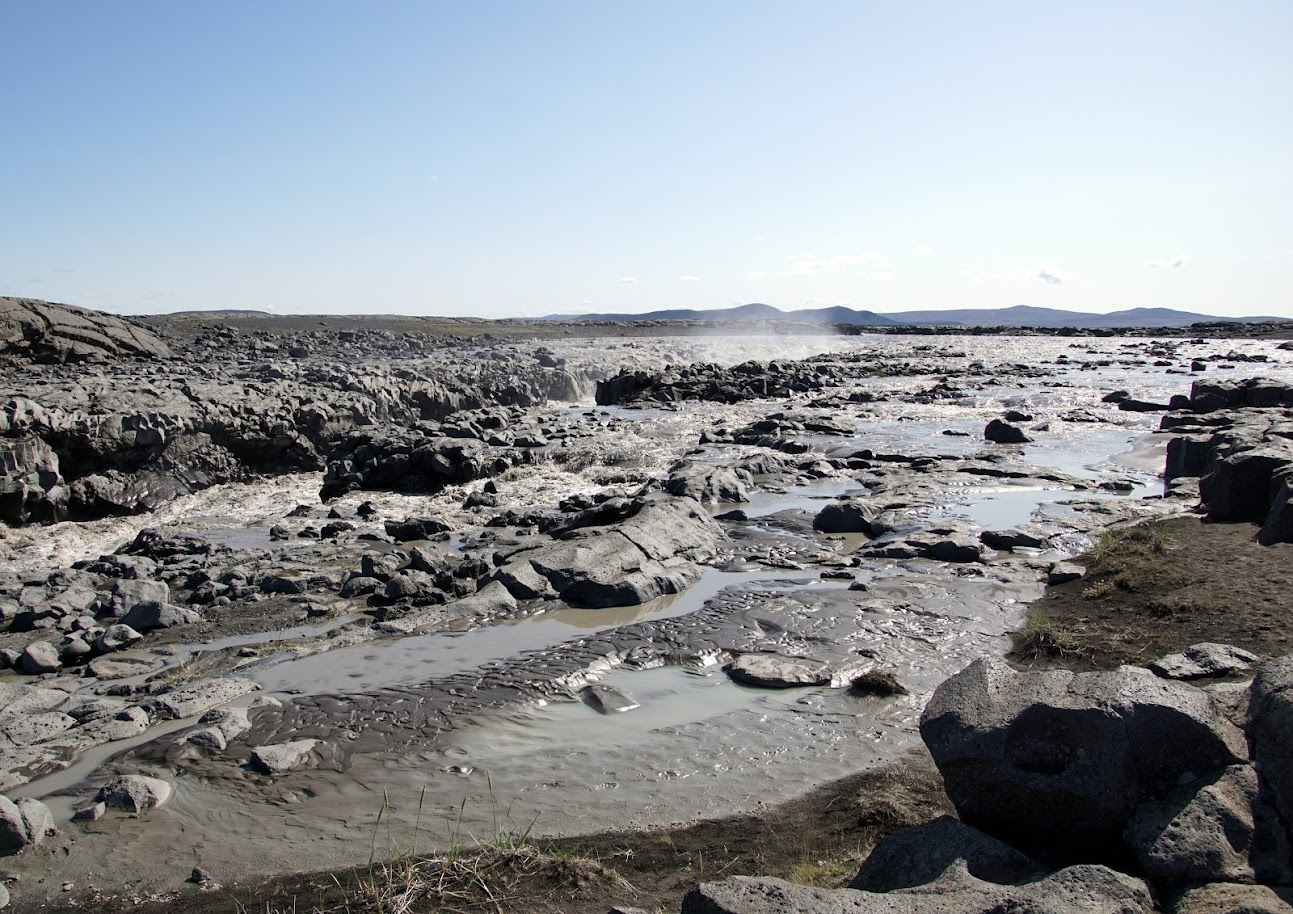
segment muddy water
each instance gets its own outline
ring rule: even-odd
[[[838,604],[850,620],[843,646],[867,652],[912,690],[906,697],[878,700],[826,688],[763,691],[735,684],[716,667],[609,668],[600,680],[629,694],[641,707],[609,716],[576,699],[537,699],[477,715],[386,752],[350,752],[341,763],[270,780],[237,767],[168,763],[155,770],[177,784],[176,800],[142,820],[111,817],[89,827],[53,878],[88,885],[107,872],[134,873],[145,886],[174,886],[197,864],[221,878],[364,862],[372,851],[444,845],[454,833],[484,835],[500,825],[552,834],[669,823],[742,810],[794,795],[814,784],[900,757],[916,743],[915,722],[930,689],[978,655],[1002,650],[1027,601],[1039,595],[1040,563],[1081,549],[1096,509],[1114,518],[1159,510],[1163,438],[1151,434],[1158,415],[1119,412],[1099,399],[1117,387],[1149,401],[1188,391],[1189,378],[1141,363],[1084,370],[1052,364],[1057,357],[1145,361],[1111,340],[1072,342],[1057,339],[853,338],[817,341],[815,351],[870,351],[937,369],[938,375],[871,378],[855,385],[884,397],[852,412],[855,436],[807,438],[820,448],[868,448],[884,454],[973,456],[985,451],[982,426],[1008,408],[1027,412],[1034,442],[1011,451],[1024,466],[1053,468],[1077,484],[930,477],[910,513],[914,526],[957,518],[980,530],[1028,525],[1052,537],[1053,548],[1038,556],[982,566],[867,560],[849,568],[866,602]],[[270,695],[325,696],[367,707],[395,688],[406,694],[489,664],[526,664],[536,654],[600,632],[690,616],[720,598],[842,600],[849,580],[826,580],[812,566],[793,572],[768,568],[734,573],[709,568],[688,594],[618,611],[555,608],[535,616],[461,632],[378,640],[308,656],[296,650],[339,622],[205,644],[201,649],[280,642],[247,670]],[[549,506],[574,493],[599,491],[608,460],[659,476],[717,422],[735,426],[783,405],[686,403],[663,410],[571,410],[599,414],[611,430],[584,460],[518,468],[497,481],[503,505]],[[169,505],[149,524],[200,534],[247,554],[249,562],[269,562],[268,528],[298,504],[317,505],[318,476],[307,475],[260,485],[219,487]],[[548,345],[575,365],[603,368],[788,356],[773,344],[746,340],[736,349],[703,340]],[[10,533],[0,543],[0,558],[32,570],[99,554],[131,539],[140,523],[131,520]],[[754,522],[788,512],[814,513],[835,496],[858,490],[863,480],[844,474],[812,483],[758,492],[743,508]],[[467,534],[481,519],[460,507],[471,485],[428,497],[363,492],[340,502],[343,513],[368,499],[387,516],[436,512]],[[954,398],[919,404],[909,398],[976,362],[1044,364],[1047,375],[989,385],[970,383]],[[1244,373],[1293,379],[1293,364],[1270,343],[1183,344],[1176,361],[1237,349],[1273,359]],[[32,782],[31,795],[61,789],[88,797],[96,757],[59,776]],[[820,548],[826,540],[781,529],[766,534]],[[1079,425],[1058,418],[1071,410],[1090,410],[1105,422]],[[1128,481],[1134,488],[1124,496],[1094,490],[1104,480]],[[274,545],[279,561],[314,544]],[[704,457],[719,463],[738,450],[711,448]],[[336,720],[336,741],[344,745],[346,720]]]

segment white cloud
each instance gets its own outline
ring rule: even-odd
[[[890,283],[896,279],[892,272],[884,270],[870,272],[860,272],[853,275],[857,277],[873,282]]]
[[[635,277],[624,277],[618,280],[619,283],[628,285],[637,284],[639,280]]]
[[[844,254],[822,257],[812,254],[802,254],[791,257],[788,266],[778,269],[766,269],[749,273],[750,278],[758,279],[771,278],[791,278],[810,277],[839,272],[850,266],[868,266],[886,272],[891,265],[890,258],[886,254],[872,253]]]
[[[1038,272],[1036,279],[1040,281],[1049,284],[1061,284],[1064,280],[1059,276],[1054,273],[1044,268]]]
[[[932,254],[934,250],[930,247],[925,245],[918,245],[914,248],[914,252],[918,255],[925,256]]]
[[[761,243],[766,241],[766,236],[756,236],[751,239],[751,243]]]
[[[701,281],[701,277],[694,275],[687,274],[679,277],[679,281],[688,282],[696,282]]]
[[[1146,263],[1146,267],[1153,269],[1181,269],[1187,267],[1189,260],[1189,256],[1181,254],[1174,257],[1149,259]]]

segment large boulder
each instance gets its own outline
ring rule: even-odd
[[[16,526],[28,523],[54,522],[65,518],[69,492],[60,473],[59,458],[49,445],[38,437],[30,436],[24,438],[0,440],[0,521]]]
[[[1225,883],[1212,883],[1191,888],[1182,894],[1173,909],[1174,914],[1293,914],[1293,888],[1275,888],[1264,885]]]
[[[45,641],[34,641],[27,645],[20,655],[16,666],[20,672],[32,675],[56,672],[62,667],[59,650],[52,644]]]
[[[1236,765],[1196,780],[1184,782],[1160,798],[1141,803],[1127,827],[1125,837],[1141,871],[1150,877],[1174,883],[1193,882],[1218,882],[1285,881],[1289,876],[1289,844],[1269,807],[1259,801],[1257,774],[1251,765]]]
[[[102,785],[95,798],[96,802],[103,802],[108,807],[138,815],[150,809],[162,806],[172,798],[175,789],[166,781],[155,777],[136,775],[125,775],[112,778]]]
[[[1242,733],[1217,713],[1205,691],[1159,678],[1147,671],[1129,667],[1106,673],[1077,673],[1061,670],[1018,674],[1001,660],[983,658],[943,683],[935,692],[921,717],[920,732],[945,780],[946,791],[964,821],[996,837],[1058,858],[1089,861],[1109,859],[1138,803],[1188,778],[1247,761],[1247,749]]]
[[[201,615],[193,610],[167,603],[147,601],[138,603],[123,616],[120,624],[127,626],[139,632],[147,632],[157,629],[201,622]]]
[[[1019,883],[1043,873],[1042,865],[1006,844],[945,814],[924,824],[901,830],[884,837],[869,854],[849,887],[870,892],[886,892],[923,885],[936,881],[956,865],[963,865],[972,876],[993,883]]]
[[[1276,473],[1293,464],[1293,447],[1278,445],[1262,445],[1233,453],[1218,462],[1210,473],[1200,480],[1200,492],[1211,520],[1264,523],[1270,513],[1273,499],[1279,489]]]
[[[985,428],[984,433],[985,440],[995,443],[1012,444],[1028,443],[1032,441],[1021,428],[998,419],[992,419]]]
[[[1286,822],[1293,823],[1293,654],[1268,662],[1261,666],[1251,688],[1248,731],[1253,750],[1253,759],[1260,769],[1262,782],[1269,788],[1279,812]]]
[[[888,526],[879,524],[878,519],[881,512],[873,506],[853,501],[845,501],[826,505],[814,518],[813,529],[825,533],[861,533],[869,537],[876,537],[888,531]]]
[[[674,495],[691,498],[699,502],[707,504],[749,502],[748,475],[730,467],[716,467],[703,464],[685,464],[674,468],[665,483],[666,491]]]
[[[695,582],[700,573],[696,563],[713,557],[723,531],[700,505],[691,499],[675,498],[635,504],[635,514],[612,526],[576,529],[555,542],[514,553],[492,575],[517,599],[562,599],[571,604],[593,607],[639,605],[666,594],[679,593]]]
[[[101,313],[35,299],[0,297],[0,354],[15,354],[46,363],[102,361],[110,357],[158,359],[171,357],[169,347],[153,332],[123,319]]]
[[[0,795],[0,855],[11,855],[30,845],[39,845],[54,829],[52,814],[46,805],[38,800],[30,798],[21,798],[16,803]]]
[[[1140,880],[1101,866],[1073,866],[1019,886],[1000,885],[973,877],[961,866],[955,866],[933,883],[882,894],[850,889],[821,889],[775,879],[738,876],[699,885],[684,897],[681,914],[1004,914],[1149,914],[1154,908],[1148,887]]]

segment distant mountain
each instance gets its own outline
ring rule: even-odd
[[[1098,328],[1103,327],[1179,327],[1199,322],[1218,321],[1269,320],[1274,318],[1226,318],[1165,308],[1140,308],[1117,311],[1104,314],[1063,310],[1020,305],[1002,309],[952,309],[898,312],[885,315],[900,323],[909,324],[947,326],[1006,326]]]
[[[607,313],[551,315],[544,320],[587,320],[619,322],[661,320],[738,321],[755,321],[778,320],[806,323],[836,323],[869,326],[895,326],[903,322],[873,312],[838,306],[828,308],[787,311],[762,303],[752,303],[729,308],[711,309],[668,309],[637,314]]]
[[[769,320],[873,326],[925,325],[932,326],[979,326],[1104,328],[1109,327],[1182,327],[1201,322],[1217,322],[1276,321],[1289,319],[1269,316],[1224,317],[1164,308],[1136,308],[1101,314],[1020,305],[1001,309],[952,309],[894,312],[883,314],[840,306],[817,309],[785,311],[766,304],[754,303],[730,308],[712,309],[669,309],[637,314],[609,313],[551,315],[548,320],[589,320],[622,322],[644,320],[762,321]]]

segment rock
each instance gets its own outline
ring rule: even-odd
[[[437,534],[451,530],[450,525],[440,517],[434,516],[407,518],[400,522],[390,521],[384,523],[386,534],[398,542],[405,542],[425,540],[429,539]]]
[[[671,494],[693,499],[704,504],[749,502],[748,482],[739,471],[729,467],[715,467],[702,464],[686,464],[673,470],[665,483],[665,490]]]
[[[1293,469],[1281,468],[1272,475],[1272,487],[1276,489],[1267,515],[1258,536],[1259,542],[1263,545],[1269,546],[1278,543],[1293,542]]]
[[[984,436],[985,440],[996,443],[1011,444],[1017,444],[1028,443],[1032,441],[1019,427],[1005,422],[999,419],[994,419],[985,427]]]
[[[1254,763],[1259,767],[1262,782],[1271,792],[1275,805],[1285,822],[1293,822],[1293,654],[1266,663],[1261,666],[1251,688],[1248,734],[1252,744]]]
[[[1074,563],[1064,562],[1051,563],[1048,573],[1047,580],[1047,586],[1056,586],[1080,579],[1085,575],[1085,569],[1081,566]]]
[[[262,773],[270,775],[281,774],[299,767],[303,767],[313,749],[321,743],[318,739],[305,739],[284,743],[257,747],[253,749],[250,762],[253,767]]]
[[[258,588],[263,593],[273,595],[298,595],[307,593],[309,589],[309,578],[296,578],[280,575],[269,575],[259,581]]]
[[[1260,870],[1264,882],[1272,876],[1288,878],[1288,844],[1285,838],[1280,854],[1266,856],[1283,857],[1283,873],[1273,872],[1273,861],[1262,859],[1255,839],[1258,798],[1257,774],[1249,764],[1225,768],[1218,774],[1178,785],[1161,798],[1140,803],[1125,831],[1125,838],[1144,874],[1171,882],[1252,882]],[[1278,827],[1265,830],[1272,837],[1281,831]],[[1269,848],[1274,841],[1259,842]]]
[[[1259,658],[1250,652],[1230,645],[1206,642],[1188,646],[1183,652],[1167,655],[1151,662],[1146,666],[1157,675],[1167,679],[1186,680],[1208,677],[1217,677],[1248,670]]]
[[[21,815],[25,829],[31,844],[39,846],[48,835],[56,833],[52,814],[48,806],[39,800],[27,796],[16,801],[16,805]]]
[[[55,646],[45,641],[36,641],[27,645],[18,659],[16,666],[19,671],[31,675],[37,675],[56,672],[62,668],[59,652]]]
[[[388,600],[407,600],[424,598],[439,594],[435,578],[425,572],[414,570],[405,570],[391,577],[382,588],[382,596]]]
[[[344,600],[373,593],[384,586],[384,581],[378,578],[358,575],[347,578],[340,590],[339,594]]]
[[[102,654],[110,653],[124,649],[142,640],[143,635],[127,624],[118,623],[108,626],[95,640],[95,647]]]
[[[880,893],[927,884],[940,878],[959,860],[971,875],[984,881],[1002,884],[1023,882],[1042,873],[1042,865],[1006,844],[945,814],[924,824],[898,831],[883,838],[870,853],[848,887],[854,889]]]
[[[1150,914],[1154,908],[1148,887],[1142,881],[1102,866],[1071,866],[1036,881],[1017,886],[999,885],[972,877],[962,865],[956,865],[935,882],[883,894],[849,889],[823,889],[795,884],[778,879],[735,876],[719,882],[701,883],[684,897],[681,914],[1005,914]]]
[[[1166,412],[1171,408],[1169,404],[1158,403],[1131,398],[1127,398],[1120,401],[1117,405],[1118,409],[1123,411],[1142,412]]]
[[[99,789],[95,799],[110,808],[117,809],[134,814],[140,814],[150,809],[160,807],[170,800],[173,794],[173,788],[168,782],[159,778],[137,775],[125,775],[112,778]]]
[[[153,332],[114,316],[35,299],[0,297],[0,353],[21,355],[41,363],[70,363],[103,360],[109,356],[154,360],[169,358],[172,353],[165,342]]]
[[[1247,747],[1239,730],[1218,715],[1204,691],[1158,678],[1147,671],[1127,666],[1113,672],[1077,674],[1063,670],[1019,674],[999,659],[980,659],[938,687],[921,717],[920,732],[944,778],[946,791],[962,820],[1002,840],[1026,846],[1036,853],[1086,860],[1108,860],[1139,801],[1193,777],[1247,761]]]
[[[198,722],[216,730],[226,739],[232,739],[246,732],[251,727],[251,723],[248,709],[244,708],[219,707],[206,712]]]
[[[637,701],[622,691],[610,686],[599,684],[586,686],[580,693],[582,699],[593,708],[603,714],[623,713],[641,707]]]
[[[117,580],[113,586],[112,615],[119,617],[124,615],[140,603],[148,603],[167,604],[171,598],[169,585],[162,581],[143,579]]]
[[[501,582],[516,599],[559,598],[573,605],[595,607],[638,605],[667,594],[682,592],[700,576],[695,562],[713,557],[722,530],[701,506],[690,499],[675,499],[638,502],[635,514],[612,526],[578,529],[549,544],[518,551],[493,573],[492,580]]]
[[[165,659],[157,655],[140,651],[126,651],[92,659],[88,665],[90,672],[95,678],[106,681],[131,677],[160,670],[166,663]]]
[[[59,648],[59,656],[62,663],[66,666],[72,666],[86,661],[93,652],[93,648],[77,635],[67,635]]]
[[[875,508],[855,502],[842,502],[825,506],[814,518],[813,529],[825,533],[862,533],[870,537],[875,537],[886,531],[877,526],[877,518],[879,513]]]
[[[850,691],[856,695],[880,697],[891,697],[909,694],[908,689],[902,685],[894,674],[889,672],[876,670],[869,670],[853,678],[849,684]]]
[[[20,746],[31,745],[52,739],[77,725],[76,718],[57,710],[30,712],[10,716],[0,727],[0,731],[13,743]]]
[[[201,616],[195,611],[170,604],[146,601],[135,604],[121,619],[121,623],[140,632],[147,632],[156,629],[201,622]]]
[[[846,687],[875,663],[868,658],[859,658],[841,663],[834,664],[798,657],[791,657],[773,653],[746,653],[734,660],[726,669],[731,679],[746,685],[770,688],[789,688],[805,686],[827,686],[838,688]]]
[[[1224,883],[1214,883],[1193,887],[1183,893],[1173,909],[1173,914],[1293,914],[1293,888]]]
[[[80,808],[75,810],[72,817],[74,821],[96,821],[105,815],[107,807],[105,802],[101,801],[97,801],[88,806]]]
[[[0,795],[0,855],[8,855],[16,853],[30,845],[39,845],[47,835],[55,831],[51,812],[45,804],[32,798],[21,798],[16,803]]]
[[[259,688],[253,680],[235,677],[213,679],[181,686],[151,700],[150,706],[162,719],[180,719],[197,716]]]
[[[60,474],[58,456],[49,445],[40,438],[32,436],[13,440],[0,440],[0,522],[16,526],[28,523],[52,523],[65,518],[69,493]]]
[[[1011,529],[993,531],[989,530],[982,531],[979,535],[980,541],[985,545],[995,550],[1008,551],[1017,547],[1032,548],[1044,548],[1047,544],[1046,540],[1028,533],[1011,528]]]
[[[1273,485],[1277,471],[1293,465],[1293,448],[1283,445],[1279,446],[1261,445],[1233,453],[1218,461],[1211,472],[1200,480],[1200,493],[1212,520],[1264,523],[1271,509],[1273,497],[1279,489]]]

